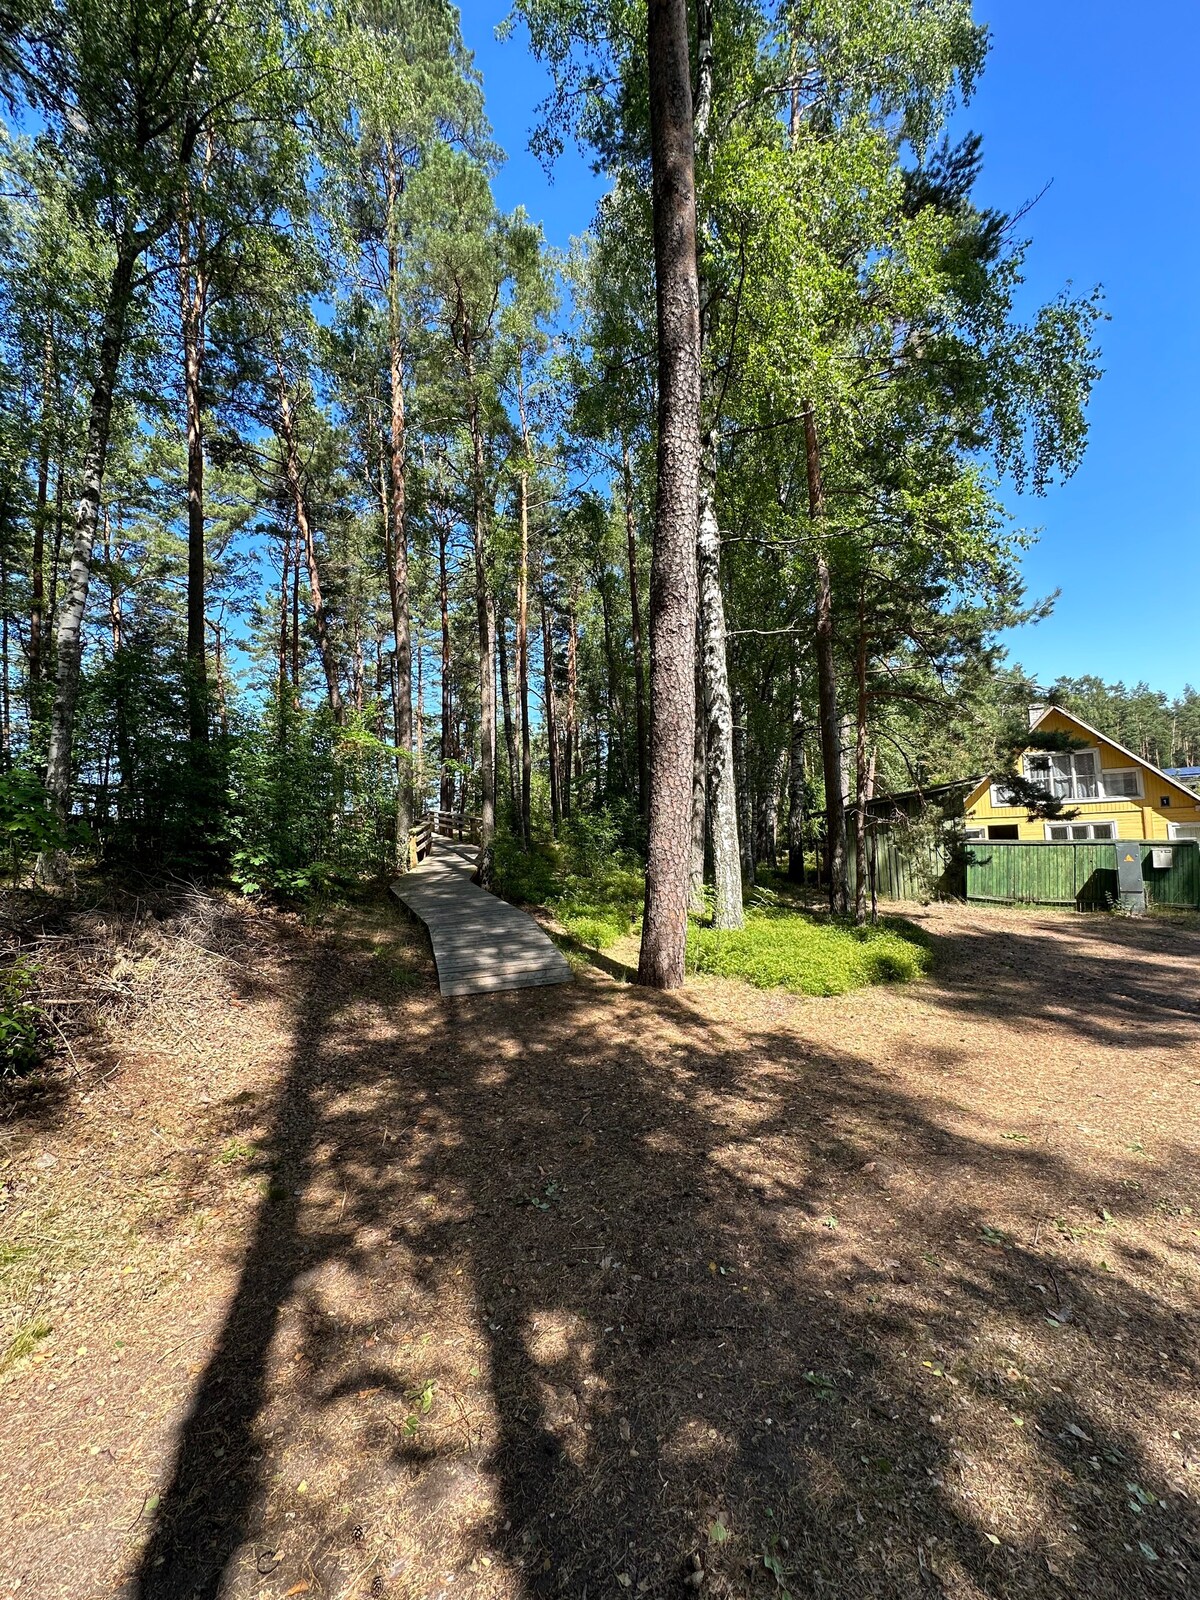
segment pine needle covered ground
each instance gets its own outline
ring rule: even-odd
[[[78,1065],[6,1093],[0,1136],[0,1313],[9,1362],[0,1382],[0,1597],[106,1595],[155,1600],[315,1596],[515,1600],[526,1595],[947,1598],[1191,1596],[1200,1589],[1197,1146],[1200,1141],[1200,933],[1148,923],[936,907],[912,914],[934,950],[929,979],[817,1000],[705,976],[674,997],[640,991],[585,963],[570,987],[454,1000],[439,997],[420,936],[381,904],[346,912],[320,932],[275,914],[220,902],[123,910],[42,930],[43,989],[93,997],[87,1028],[57,1013]]]

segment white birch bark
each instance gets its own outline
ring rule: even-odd
[[[697,706],[705,722],[708,823],[712,847],[714,885],[713,926],[732,930],[744,925],[733,750],[733,722],[728,675],[726,629],[720,574],[720,533],[716,507],[719,410],[710,361],[702,368],[702,415],[706,419],[702,434],[699,473],[697,533],[698,590],[702,696]],[[713,9],[708,0],[701,0],[697,13],[699,71],[695,126],[698,165],[706,166],[713,97]],[[711,332],[711,291],[702,260],[698,260],[703,358]]]
[[[733,717],[728,675],[726,628],[720,573],[720,540],[715,503],[716,479],[716,427],[706,431],[702,450],[698,507],[698,575],[701,630],[701,670],[705,729],[709,828],[712,844],[714,887],[713,926],[724,929],[742,928],[744,921],[733,745]]]

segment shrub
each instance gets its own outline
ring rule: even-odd
[[[533,905],[545,905],[560,888],[559,852],[554,845],[537,844],[527,852],[518,838],[507,828],[499,828],[495,837],[493,860],[494,881],[498,892],[516,902]]]
[[[605,949],[629,934],[641,909],[644,892],[644,874],[636,858],[620,849],[621,820],[608,812],[576,814],[564,827],[561,844],[539,844],[527,853],[512,833],[502,829],[496,836],[494,864],[496,886],[503,895],[523,903],[547,907],[575,939],[594,948]]]
[[[245,725],[234,745],[231,775],[231,878],[245,894],[265,892],[291,900],[307,900],[328,895],[334,886],[387,871],[394,833],[395,768],[393,751],[370,731],[371,712],[349,714],[345,726],[336,728],[327,709],[298,709],[286,699],[269,701],[259,720]]]
[[[571,935],[582,943],[598,949],[605,949],[630,934],[641,911],[644,897],[644,877],[642,871],[618,860],[610,864],[607,869],[587,878],[569,874],[561,891],[550,903],[555,915]]]
[[[18,1076],[29,1071],[39,1063],[44,1053],[38,1025],[43,1014],[30,998],[37,969],[27,961],[19,959],[0,970],[0,1076]]]
[[[16,768],[0,775],[0,836],[7,851],[13,883],[20,877],[23,863],[38,851],[66,848],[69,842],[68,834],[51,811],[49,798],[41,781],[27,769]]]

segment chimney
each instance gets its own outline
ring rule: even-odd
[[[1043,714],[1048,710],[1048,705],[1041,703],[1035,703],[1028,706],[1028,724],[1031,730]]]

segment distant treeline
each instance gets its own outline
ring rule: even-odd
[[[1181,695],[1174,699],[1142,682],[1128,688],[1122,681],[1110,685],[1094,675],[1073,678],[1060,677],[1050,688],[1048,699],[1071,710],[1102,733],[1126,746],[1139,756],[1160,767],[1200,766],[1200,693],[1188,684]]]

